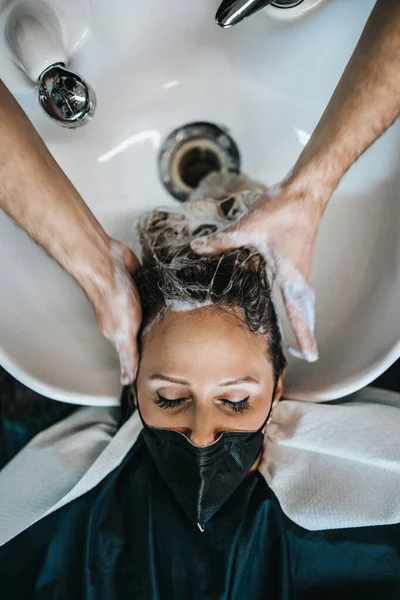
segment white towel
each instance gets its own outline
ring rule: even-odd
[[[277,409],[266,436],[264,455],[260,470],[277,497],[285,514],[298,524],[309,530],[331,529],[400,523],[400,407],[352,401],[337,405],[304,403],[293,401],[284,401]]]
[[[105,453],[115,433],[119,409],[115,408],[82,407],[60,422],[48,428],[33,438],[0,472],[0,544],[4,543],[40,519],[60,501],[66,497],[72,488],[80,482],[92,464],[96,464],[98,458]]]
[[[342,528],[400,523],[400,395],[368,389],[360,392],[341,404],[320,404],[283,400],[276,408],[267,430],[263,460],[260,467],[261,472],[276,495],[286,515],[296,523],[310,530]],[[137,439],[142,427],[137,412],[117,431],[117,411],[112,408],[81,408],[70,416],[35,437],[0,473],[0,546],[37,521],[93,488],[119,465]]]

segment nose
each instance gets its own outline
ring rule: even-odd
[[[210,398],[205,395],[204,398],[197,398],[192,410],[188,416],[187,429],[185,434],[194,446],[205,447],[215,442],[220,436],[223,431],[221,428],[222,423],[219,420]]]
[[[217,429],[211,419],[204,415],[203,416],[197,415],[193,420],[191,427],[188,433],[189,440],[197,447],[205,447],[215,442],[220,436],[222,432],[220,429]]]
[[[214,434],[214,432],[197,431],[197,428],[194,432],[193,429],[188,436],[193,445],[200,447],[204,447],[214,443],[219,436]]]

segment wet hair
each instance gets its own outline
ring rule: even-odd
[[[141,329],[139,333],[139,351],[143,346],[145,332],[161,321],[166,312],[175,305],[190,307],[212,306],[216,310],[234,312],[242,326],[254,333],[263,335],[266,340],[268,356],[272,364],[275,386],[286,364],[282,348],[277,316],[271,297],[271,291],[264,259],[255,251],[246,247],[216,256],[199,256],[192,251],[190,243],[193,239],[216,231],[230,222],[238,219],[248,207],[249,198],[242,195],[217,201],[213,200],[187,202],[180,210],[158,209],[144,216],[138,227],[142,253],[142,266],[133,277],[141,299],[143,315]],[[122,416],[121,425],[133,411],[133,390],[125,387],[121,400]]]
[[[171,213],[159,210],[149,214],[139,228],[142,250],[142,266],[135,276],[135,282],[141,299],[143,310],[143,319],[140,338],[155,323],[161,320],[170,307],[177,306],[193,307],[210,305],[217,310],[234,311],[239,317],[241,324],[253,333],[263,334],[267,342],[268,354],[273,368],[276,383],[286,363],[282,350],[280,332],[274,306],[271,297],[271,291],[264,259],[255,251],[246,247],[217,256],[200,256],[193,252],[190,246],[190,240],[218,229],[215,224],[203,223],[191,232],[187,217],[171,217]]]

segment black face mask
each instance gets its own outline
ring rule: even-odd
[[[262,449],[264,438],[262,431],[268,419],[270,410],[261,428],[254,432],[225,432],[211,445],[204,447],[195,447],[185,435],[174,430],[150,427],[144,422],[139,410],[144,428],[143,433],[144,440],[160,474],[189,518],[196,523],[201,531],[205,530],[205,525],[236,489],[246,476],[257,459]]]

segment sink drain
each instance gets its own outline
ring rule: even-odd
[[[240,173],[240,155],[237,146],[226,130],[211,123],[201,122],[195,122],[183,126],[175,130],[167,137],[162,146],[159,155],[159,168],[161,180],[168,191],[177,199],[182,202],[186,201],[191,193],[195,190],[203,178],[212,172],[235,173]]]

